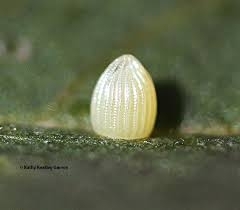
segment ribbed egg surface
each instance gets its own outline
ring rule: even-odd
[[[151,133],[155,123],[157,108],[156,92],[151,77],[140,62],[133,55],[122,55],[113,61],[101,75],[96,85],[92,96],[91,105],[91,121],[93,129],[97,134],[111,138],[128,139],[139,139],[148,137]]]

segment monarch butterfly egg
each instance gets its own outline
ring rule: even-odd
[[[91,121],[93,129],[97,134],[111,138],[128,139],[138,139],[147,137],[151,134],[155,121],[157,109],[157,105],[156,94],[153,82],[150,76],[138,59],[137,59],[132,55],[122,55],[112,62],[101,75],[96,85],[92,96],[91,105]]]

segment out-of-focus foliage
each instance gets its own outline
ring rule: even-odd
[[[1,120],[24,122],[47,121],[54,118],[56,122],[61,119],[65,125],[76,127],[88,113],[88,107],[93,87],[100,74],[114,58],[124,53],[132,53],[142,61],[152,75],[155,80],[174,79],[186,89],[187,94],[187,102],[191,102],[186,111],[186,115],[183,124],[184,131],[198,132],[210,130],[224,133],[239,132],[239,103],[240,89],[238,63],[238,54],[240,47],[239,10],[240,6],[238,1],[213,0],[193,1],[184,0],[180,1],[142,1],[131,0],[98,2],[85,0],[79,1],[74,0],[46,1],[12,1],[2,2],[0,10],[0,66]]]

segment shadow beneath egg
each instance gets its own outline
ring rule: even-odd
[[[156,120],[155,127],[151,136],[154,137],[166,135],[177,135],[178,133],[178,129],[184,117],[186,109],[186,98],[187,100],[185,88],[178,82],[174,79],[169,79],[167,80],[160,80],[154,81],[156,91],[157,99],[157,115]]]

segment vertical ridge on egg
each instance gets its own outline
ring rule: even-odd
[[[90,111],[92,127],[95,132],[100,135],[112,138],[127,139],[139,139],[147,137],[151,134],[155,121],[157,109],[157,104],[155,88],[151,77],[140,62],[132,55],[122,55],[112,62],[101,75],[96,85],[92,95],[91,106]]]

